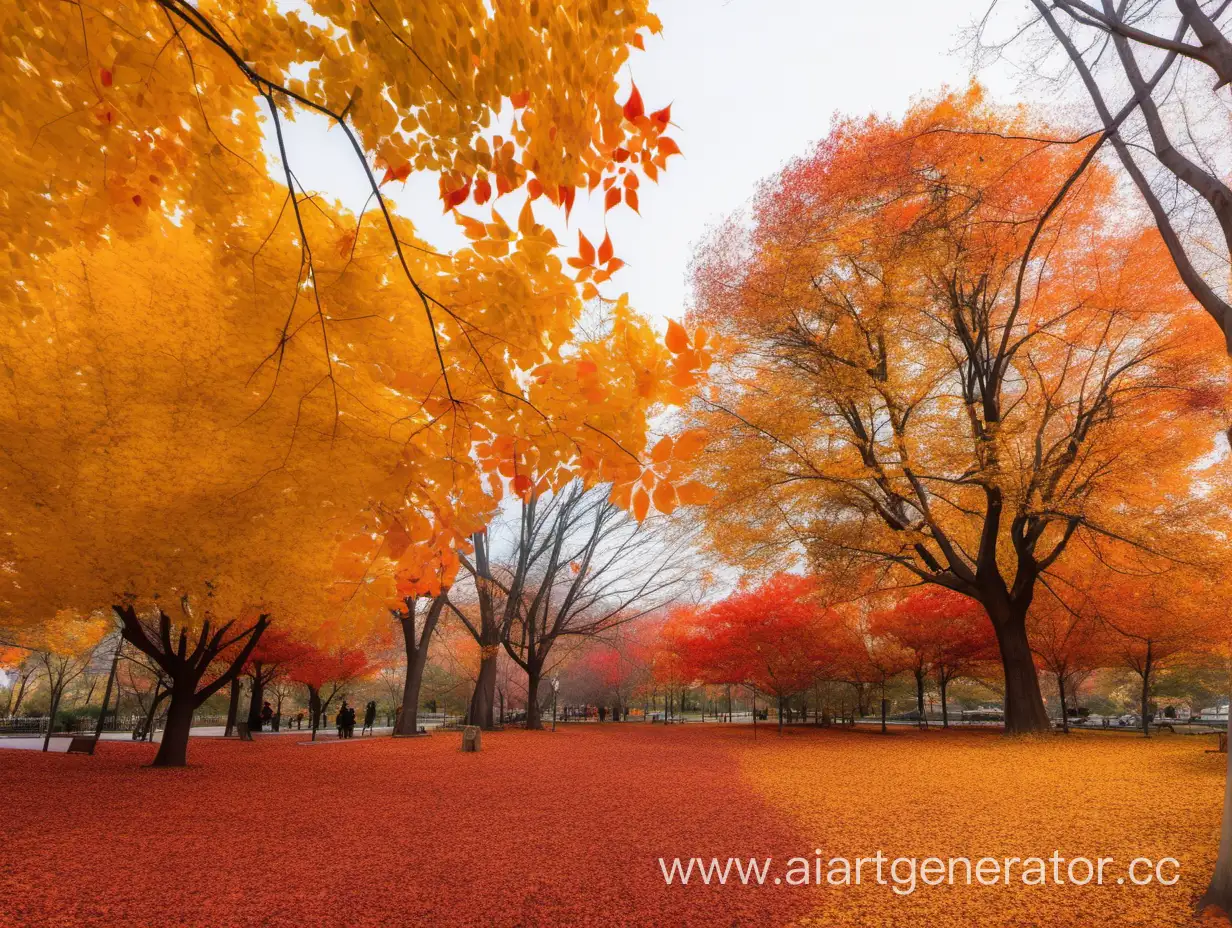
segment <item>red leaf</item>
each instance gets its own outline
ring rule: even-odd
[[[527,89],[519,92],[515,93],[510,96],[510,100],[513,108],[518,109],[526,106],[529,103],[530,93]]]
[[[624,105],[623,110],[625,118],[631,121],[635,121],[645,114],[643,100],[635,84],[633,84],[631,93],[629,98]]]
[[[625,200],[628,206],[636,212],[639,212],[639,202],[636,190],[630,189],[626,189],[625,194]]]
[[[659,122],[664,129],[670,121],[670,118],[671,104],[650,114],[651,121]]]
[[[605,237],[597,252],[598,264],[606,264],[613,258],[613,246],[610,238],[610,234],[605,233]]]
[[[639,33],[635,33],[630,43],[635,47],[641,50],[645,50],[644,42],[642,37]]]
[[[111,71],[105,67],[100,70],[100,81],[104,87],[111,87],[113,83],[113,76]]]
[[[410,168],[409,162],[397,168],[387,168],[381,181],[381,185],[393,180],[405,181],[409,176]]]
[[[574,203],[576,192],[576,188],[562,185],[560,188],[560,197],[564,204],[566,220],[568,220],[570,214]]]
[[[487,202],[491,195],[491,185],[486,177],[479,180],[475,185],[474,196],[474,200],[477,205],[482,205]]]
[[[621,202],[621,192],[620,188],[614,186],[607,191],[605,198],[605,212],[611,209]]]
[[[444,207],[444,211],[447,212],[464,202],[469,197],[472,182],[471,178],[467,178],[462,186],[448,193],[443,197]]]
[[[579,253],[586,266],[593,265],[596,255],[594,247],[588,240],[583,233],[579,230]]]
[[[536,178],[532,178],[527,185],[528,195],[531,200],[537,199],[543,194],[544,190],[542,183]]]

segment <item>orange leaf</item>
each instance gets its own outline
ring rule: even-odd
[[[674,320],[668,320],[668,327],[665,339],[665,344],[674,354],[678,354],[688,348],[690,343],[686,330],[680,324]]]
[[[645,489],[640,486],[638,486],[632,497],[632,505],[633,513],[638,522],[644,521],[648,513],[650,502],[650,498]]]
[[[573,207],[576,193],[576,188],[562,185],[560,188],[560,198],[564,204],[566,220],[567,221]]]
[[[629,207],[633,209],[635,212],[639,212],[639,201],[637,191],[633,189],[626,189],[625,194],[625,200]]]
[[[715,496],[714,490],[697,481],[689,481],[679,487],[677,493],[680,503],[687,505],[703,505],[710,502]]]
[[[594,265],[596,255],[594,247],[588,240],[583,233],[579,230],[579,253],[580,257],[586,266]]]
[[[669,137],[663,136],[658,141],[658,147],[660,152],[666,156],[674,154],[681,154],[681,151],[676,142]]]
[[[684,432],[676,438],[673,455],[677,460],[684,461],[692,460],[705,446],[708,440],[708,433],[703,429],[691,429]]]
[[[543,194],[544,190],[542,183],[536,178],[532,178],[527,185],[528,196],[532,200],[539,198]]]
[[[605,237],[597,252],[598,264],[606,264],[613,258],[613,246],[609,234],[605,232]]]
[[[612,186],[607,192],[605,196],[605,211],[608,211],[620,203],[622,197],[620,188]]]
[[[527,493],[531,488],[533,484],[531,478],[524,474],[519,474],[513,478],[513,488],[516,493],[520,495]]]
[[[623,110],[625,118],[631,121],[635,121],[645,114],[644,106],[641,95],[634,83],[629,98],[624,105]]]
[[[633,489],[633,483],[625,483],[623,484],[614,484],[609,495],[609,501],[614,505],[624,509],[630,508]]]
[[[657,111],[652,112],[650,115],[651,120],[660,123],[663,128],[670,122],[670,118],[671,104]]]
[[[516,110],[526,106],[529,103],[530,93],[527,89],[513,94],[510,97],[511,104]]]
[[[671,514],[677,506],[677,495],[671,483],[661,480],[654,489],[653,498],[655,508],[664,514]]]
[[[100,70],[100,81],[104,87],[111,87],[113,83],[113,76],[111,71],[105,67]]]
[[[674,442],[670,436],[663,436],[656,444],[653,448],[651,454],[652,461],[656,464],[666,462],[672,455]]]
[[[631,41],[632,45],[640,50],[645,50],[644,42],[640,33],[635,33]]]
[[[474,202],[478,205],[482,205],[487,202],[491,195],[491,184],[486,177],[481,179],[475,184],[474,195]]]

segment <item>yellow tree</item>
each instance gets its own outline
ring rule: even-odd
[[[551,438],[562,466],[591,479],[611,469],[654,488],[657,471],[639,466],[647,456],[645,417],[661,392],[655,378],[688,379],[698,357],[678,344],[638,374],[637,390],[613,390],[578,411],[570,345],[584,304],[620,265],[607,238],[597,249],[583,237],[567,270],[554,234],[535,219],[536,203],[570,210],[578,189],[604,189],[606,205],[636,207],[639,178],[655,179],[677,147],[667,135],[668,110],[648,114],[637,91],[618,101],[615,75],[658,22],[641,3],[617,9],[599,1],[557,6],[319,4],[312,13],[169,1],[142,7],[115,3],[70,10],[51,2],[5,10],[0,88],[23,106],[0,111],[0,136],[19,157],[1,182],[3,270],[5,385],[5,559],[17,567],[3,596],[6,622],[36,623],[53,609],[115,606],[127,636],[182,685],[172,696],[175,737],[165,739],[158,763],[180,763],[192,707],[239,669],[271,615],[332,645],[401,605],[396,569],[412,546],[463,547],[495,503],[479,459],[505,456],[529,417]],[[316,115],[345,135],[370,183],[369,216],[346,214],[299,184],[284,130],[286,119]],[[451,256],[432,251],[384,197],[383,184],[405,180],[413,169],[439,172],[444,208],[468,208],[458,219],[472,245]],[[653,332],[619,301],[621,350],[637,358],[657,350]],[[527,200],[513,227],[493,207],[496,196],[524,186]],[[560,378],[570,387],[542,400],[525,395]],[[410,535],[404,512],[428,522],[427,535]]]
[[[1057,210],[1056,192],[1083,153],[1048,142],[1054,133],[1022,111],[998,112],[974,90],[916,106],[902,122],[844,121],[817,149],[762,186],[748,224],[730,224],[698,255],[696,318],[720,334],[722,375],[696,417],[718,437],[703,472],[725,480],[706,517],[715,547],[735,557],[763,559],[803,552],[825,573],[877,566],[891,582],[931,582],[965,594],[982,604],[996,632],[1006,681],[1007,731],[1040,731],[1048,726],[1025,624],[1037,582],[1077,538],[1151,547],[1169,525],[1200,516],[1173,503],[1191,495],[1190,465],[1212,450],[1226,385],[1218,341],[1206,334],[1156,235],[1114,224],[1112,179],[1092,166]]]

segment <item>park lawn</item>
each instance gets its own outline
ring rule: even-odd
[[[193,740],[187,769],[149,769],[153,746],[106,742],[95,757],[0,751],[0,925],[32,926],[487,926],[982,925],[1191,925],[1190,908],[1214,859],[1225,757],[1203,752],[1213,739],[1092,733],[1015,743],[986,732],[873,733],[794,729],[782,736],[748,727],[607,725],[564,726],[556,734],[512,731],[485,735],[481,754],[461,754],[458,734],[299,745],[294,738],[272,737],[250,744],[212,739]],[[889,886],[829,887],[664,885],[659,857],[774,856],[780,875],[789,857],[815,855],[887,856],[1090,856],[1179,858],[1182,878],[1175,887],[922,887],[910,896],[895,895]]]

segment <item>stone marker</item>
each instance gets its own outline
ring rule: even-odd
[[[476,752],[480,750],[481,746],[481,729],[477,726],[464,726],[462,729],[462,750],[465,752]]]

